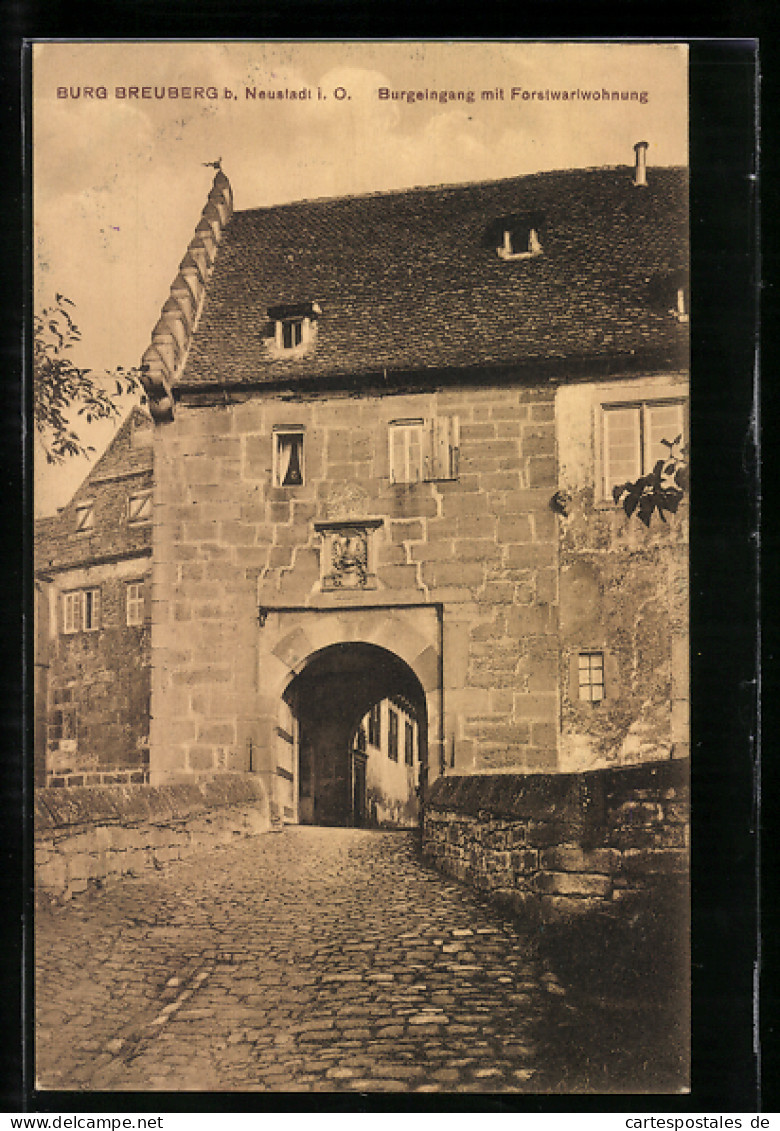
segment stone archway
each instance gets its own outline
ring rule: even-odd
[[[317,673],[338,684],[337,669],[361,655],[374,674],[362,682],[363,690],[346,704],[344,725],[334,726],[341,737],[348,726],[354,730],[378,694],[382,698],[386,692],[414,705],[413,716],[418,723],[419,747],[425,759],[417,762],[422,788],[440,773],[443,765],[442,608],[436,604],[397,606],[271,607],[262,609],[258,642],[258,713],[255,724],[253,746],[257,753],[251,768],[265,777],[273,806],[285,822],[312,818],[312,814],[300,813],[300,780],[301,694],[317,684]],[[376,677],[383,670],[385,679]]]
[[[427,716],[424,690],[414,672],[394,654],[373,644],[353,642],[331,645],[309,657],[305,667],[291,679],[284,696],[294,721],[298,821],[330,825],[359,825],[373,822],[394,825],[415,825],[418,811],[418,786],[427,762]],[[383,708],[384,719],[378,733],[357,744],[354,739],[361,721],[373,707]],[[405,744],[398,720],[415,729],[420,741]],[[388,736],[388,722],[395,722]]]

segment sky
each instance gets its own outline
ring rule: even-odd
[[[73,361],[96,372],[138,365],[205,203],[218,158],[232,185],[236,210],[306,199],[499,178],[552,169],[633,164],[635,141],[648,141],[648,165],[687,165],[687,49],[679,44],[468,42],[180,42],[38,43],[33,53],[34,308],[41,311],[59,291],[75,304],[74,316],[83,337]],[[51,469],[35,446],[35,514],[52,513],[67,501],[89,470],[89,461],[79,459]],[[100,455],[117,425],[95,425],[87,437]],[[584,99],[579,92],[638,92],[635,100]]]

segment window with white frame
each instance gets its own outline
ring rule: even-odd
[[[412,419],[392,421],[389,426],[389,452],[390,482],[398,484],[411,484],[422,481],[449,480],[458,478],[460,438],[458,416],[443,416],[430,419]]]
[[[96,631],[100,626],[100,590],[95,588],[72,591],[63,594],[63,633],[72,634],[81,631]]]
[[[82,593],[78,591],[63,594],[63,633],[70,634],[80,631],[82,620]]]
[[[273,481],[275,486],[282,487],[304,485],[304,433],[302,428],[291,428],[274,430],[273,469]]]
[[[578,697],[580,701],[600,703],[605,697],[605,672],[604,653],[600,651],[579,652],[578,661]]]
[[[145,590],[143,581],[129,582],[126,588],[126,622],[128,626],[140,626],[144,624],[145,602]]]
[[[615,485],[633,481],[650,472],[659,459],[668,458],[669,449],[662,441],[672,442],[679,438],[681,445],[685,443],[685,403],[683,399],[604,404],[601,409],[602,431],[602,477],[603,497],[612,501],[612,490]]]
[[[76,506],[75,510],[76,526],[76,532],[78,533],[90,531],[94,529],[94,504],[90,502]]]
[[[131,494],[128,499],[128,522],[134,524],[142,524],[151,522],[152,518],[152,490],[145,490]]]

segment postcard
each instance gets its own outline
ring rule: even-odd
[[[34,203],[36,1086],[41,1093],[265,1093],[682,1094],[690,1088],[688,494],[689,384],[688,47],[674,42],[137,42],[38,42],[32,47]]]

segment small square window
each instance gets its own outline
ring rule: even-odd
[[[605,698],[605,675],[604,656],[603,652],[580,652],[578,659],[578,669],[579,701],[585,701],[599,703]]]
[[[149,523],[152,519],[152,494],[151,489],[129,495],[128,503],[128,522],[135,524]]]
[[[127,584],[126,597],[126,622],[128,626],[141,626],[144,622],[144,586],[143,582],[133,582]]]
[[[90,531],[94,529],[94,505],[91,503],[80,505],[75,508],[76,524],[76,531],[77,533]]]
[[[410,766],[414,766],[414,725],[406,719],[405,724],[405,763]]]
[[[388,755],[389,759],[397,762],[399,758],[399,718],[398,713],[392,708],[388,708]]]
[[[303,430],[279,430],[274,433],[274,469],[273,473],[274,485],[280,487],[304,485],[304,435]]]

